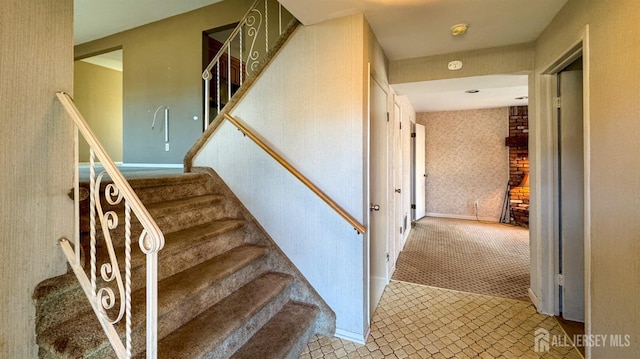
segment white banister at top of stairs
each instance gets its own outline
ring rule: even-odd
[[[76,237],[71,241],[65,237],[60,240],[61,246],[88,299],[118,358],[130,358],[132,353],[131,334],[131,211],[136,216],[143,229],[138,241],[140,248],[146,255],[146,358],[157,358],[157,253],[164,247],[164,235],[131,187],[91,130],[68,94],[59,91],[56,95],[75,125],[75,162],[74,189]],[[79,146],[78,135],[79,132],[90,146],[90,188],[89,192],[90,204],[90,276],[86,273],[81,259],[80,224],[79,203],[80,199],[78,150]],[[111,231],[118,227],[119,221],[118,215],[114,210],[103,211],[100,195],[100,188],[105,174],[111,179],[112,183],[107,184],[104,191],[104,200],[110,205],[118,205],[124,201],[125,253],[124,281],[122,277],[111,236]],[[100,265],[100,282],[97,275],[98,266],[96,252],[96,214],[100,222],[106,249],[108,253],[108,260]],[[125,319],[125,343],[114,326]],[[96,157],[104,169],[96,176]],[[115,306],[116,315],[110,315]]]
[[[241,86],[248,75],[255,72],[275,42],[270,40],[270,26],[274,27],[271,31],[276,31],[279,37],[283,32],[282,21],[283,17],[283,7],[277,0],[256,0],[252,5],[214,57],[204,70],[202,76],[205,84],[204,103],[204,130],[206,130],[210,122],[211,101],[214,101],[217,114],[220,113],[222,107],[221,103],[224,99],[228,103],[235,92],[233,86]],[[277,13],[278,19],[277,24],[269,23],[269,6],[279,8]],[[232,62],[238,62],[237,83],[232,83]],[[211,97],[211,80],[215,80],[214,98]],[[226,63],[226,73],[221,73],[221,63]],[[260,44],[262,39],[264,36],[264,53]],[[225,97],[221,93],[221,89],[226,92]],[[226,81],[226,85],[221,87],[223,81]],[[285,8],[284,12],[288,13]]]

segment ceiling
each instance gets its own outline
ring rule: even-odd
[[[535,40],[567,0],[321,0],[279,0],[282,4],[306,25],[357,13],[364,13],[389,60],[403,59],[531,42]],[[398,94],[407,96],[418,112],[431,111],[440,111],[509,106],[516,104],[526,105],[526,100],[513,100],[517,97],[526,96],[526,76],[513,76],[505,73],[505,76],[486,76],[463,79],[433,81],[392,85]],[[223,0],[179,0],[167,1],[145,0],[75,0],[75,15],[74,38],[76,45],[164,18],[199,8]],[[460,23],[469,24],[468,33],[454,38],[450,32],[451,27]],[[477,88],[480,93],[468,94],[463,91]]]
[[[364,13],[383,49],[390,60],[404,59],[530,42],[536,39],[567,0],[322,0],[279,0],[283,5],[298,17],[301,22],[308,25],[334,18],[357,13]],[[468,33],[460,37],[453,37],[450,32],[451,26],[465,22],[469,27]]]
[[[470,77],[442,80],[418,82],[392,85],[397,94],[406,96],[412,104],[417,112],[428,112],[462,110],[528,105],[528,75],[506,75],[497,75]],[[478,93],[467,93],[468,90],[478,90]]]
[[[161,1],[153,0],[74,0],[74,44],[84,43],[159,20],[203,7],[223,0],[165,0]]]
[[[118,49],[110,52],[95,56],[87,58],[82,59],[81,61],[108,68],[121,72],[123,71],[122,59],[123,53],[122,49]]]

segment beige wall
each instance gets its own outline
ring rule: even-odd
[[[634,0],[602,1],[570,0],[536,42],[536,72],[541,72],[574,44],[587,23],[589,27],[588,53],[586,53],[585,71],[589,89],[586,101],[590,114],[589,121],[585,126],[588,135],[586,140],[590,149],[586,164],[590,169],[590,182],[587,189],[590,199],[590,214],[591,250],[590,261],[591,329],[593,334],[627,334],[631,336],[631,346],[627,348],[597,347],[592,349],[593,358],[637,358],[640,353],[640,302],[637,297],[640,292],[640,176],[640,150],[638,144],[640,133],[640,103],[636,89],[640,80],[640,36],[630,29],[638,29],[637,21],[640,14],[640,2]],[[544,132],[547,116],[542,109],[534,107],[534,120],[537,136],[534,140],[535,146],[544,146],[549,140]],[[544,171],[532,181],[537,181],[531,191],[544,192]],[[545,243],[532,254],[543,258]],[[543,166],[548,165],[544,156],[535,160]]]
[[[75,58],[82,58],[109,50],[122,47],[123,51],[123,129],[124,133],[123,158],[125,163],[164,163],[181,164],[185,154],[202,132],[203,101],[202,62],[202,31],[237,22],[244,14],[252,2],[248,0],[221,1],[209,6],[87,43],[75,46]],[[164,131],[163,126],[157,126],[152,131],[151,126],[154,110],[162,105],[170,107],[170,151],[165,151]],[[193,116],[198,116],[198,121],[193,121]]]
[[[3,1],[0,13],[0,73],[2,77],[0,84],[0,119],[2,126],[0,133],[0,250],[2,256],[0,263],[0,324],[0,358],[36,358],[38,349],[35,343],[35,309],[32,299],[34,288],[42,280],[63,273],[66,268],[62,252],[57,244],[60,237],[72,238],[74,213],[72,203],[65,193],[72,187],[72,168],[73,142],[71,121],[62,114],[60,105],[54,98],[57,91],[72,92],[72,67],[73,3],[69,0],[44,0],[40,1]]]
[[[389,83],[394,84],[435,80],[497,74],[504,74],[525,73],[533,69],[534,53],[534,45],[529,43],[493,48],[408,59],[390,61],[389,66]],[[463,64],[463,69],[456,71],[450,71],[447,67],[448,62],[459,59]]]
[[[499,221],[508,179],[508,149],[503,141],[508,135],[508,108],[421,113],[417,113],[417,123],[425,126],[426,138],[426,169],[428,177],[426,183],[426,207],[427,215],[459,218],[475,219],[474,201],[478,200],[478,219]]]
[[[74,61],[74,102],[94,133],[114,162],[123,162],[122,143],[122,72],[82,61]],[[80,148],[80,162],[89,162],[89,146],[82,140]]]

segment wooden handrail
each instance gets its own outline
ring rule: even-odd
[[[224,114],[225,119],[229,121],[280,164],[305,185],[351,225],[353,226],[356,231],[363,234],[366,232],[366,228],[327,195],[289,163],[267,145],[258,137],[232,116],[228,113]]]

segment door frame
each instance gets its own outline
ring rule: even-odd
[[[402,221],[404,205],[402,191],[406,190],[403,185],[403,177],[402,124],[402,108],[400,104],[397,100],[397,96],[394,91],[392,98],[392,115],[393,119],[391,122],[392,129],[391,134],[392,138],[390,146],[392,159],[392,185],[389,187],[393,194],[393,222],[392,235],[389,239],[390,255],[389,271],[387,279],[389,283],[395,270],[398,257],[402,247],[404,232],[404,227]]]
[[[580,269],[580,266],[584,266],[584,253],[577,257],[574,252],[584,250],[584,224],[580,222],[584,220],[584,192],[584,159],[580,158],[579,164],[570,160],[567,151],[577,155],[577,150],[583,158],[584,143],[572,147],[570,138],[566,139],[566,135],[579,134],[581,143],[584,136],[583,125],[584,117],[581,112],[583,106],[582,102],[583,92],[582,88],[583,76],[583,70],[570,70],[566,67],[555,75],[558,82],[559,109],[557,110],[558,152],[559,167],[558,171],[559,181],[558,214],[559,226],[559,250],[558,261],[564,282],[562,286],[558,285],[558,291],[563,294],[558,298],[560,309],[557,314],[568,320],[584,321],[584,268]],[[580,98],[580,118],[570,115],[573,110],[578,111],[578,106],[568,111],[565,105]],[[582,292],[582,308],[580,308],[580,298],[575,296],[576,290]],[[577,85],[578,81],[581,87],[572,93],[568,87]],[[578,192],[572,192],[574,187],[579,183]],[[573,206],[573,210],[565,210]],[[583,288],[575,288],[576,284]],[[583,57],[579,57],[581,64]],[[574,224],[580,224],[579,228]],[[579,237],[582,241],[576,241]],[[574,127],[579,125],[579,129]],[[577,168],[572,166],[581,166]]]
[[[391,205],[393,198],[390,194],[390,184],[389,147],[389,122],[390,88],[372,71],[369,63],[368,89],[368,108],[367,106],[369,124],[368,131],[368,150],[369,164],[367,170],[367,196],[366,208],[368,227],[370,229],[367,233],[367,244],[366,254],[368,258],[366,267],[366,287],[365,300],[367,304],[365,305],[366,317],[369,323],[375,310],[374,304],[379,304],[372,301],[373,282],[372,269],[381,258],[372,258],[372,252],[381,250],[383,248],[373,248],[378,245],[384,245],[384,253],[389,254],[389,242],[391,227]],[[385,194],[382,199],[386,202],[375,203],[380,205],[380,217],[384,216],[385,224],[383,240],[377,239],[373,236],[373,229],[371,212],[369,208],[369,204],[373,204],[372,192],[373,188],[371,176],[372,169],[376,160],[372,155],[372,138],[373,118],[371,109],[372,105],[372,96],[371,89],[374,83],[384,92],[385,98],[385,110],[387,115],[387,119],[384,136],[384,145],[386,153],[385,164],[386,165],[384,183]],[[390,277],[389,270],[389,261],[387,256],[383,259],[385,268],[384,282],[385,288],[389,281]]]
[[[559,266],[559,210],[557,200],[559,193],[557,149],[557,113],[553,98],[556,96],[557,82],[557,74],[568,65],[581,56],[583,60],[583,112],[584,202],[585,308],[585,334],[591,334],[591,208],[590,190],[591,186],[590,147],[590,86],[589,26],[587,24],[574,40],[561,50],[558,56],[533,74],[534,80],[530,82],[533,86],[534,100],[529,109],[535,114],[531,123],[533,135],[530,139],[530,147],[534,149],[534,158],[530,158],[531,162],[531,189],[530,226],[532,251],[531,268],[536,268],[537,273],[532,273],[530,297],[540,313],[555,315],[559,315],[559,286],[555,284]],[[590,359],[591,353],[590,348],[586,347],[586,357]]]
[[[415,205],[412,206],[411,213],[412,222],[418,221],[426,215],[426,167],[425,162],[426,158],[425,149],[425,135],[426,131],[425,126],[417,123],[412,123],[411,128],[412,126],[411,132],[417,135],[419,126],[422,128],[421,132],[423,132],[422,137],[414,136],[411,137],[411,187],[412,191],[411,196],[411,203]],[[418,193],[422,197],[421,202],[422,208],[421,217],[418,219]],[[422,171],[418,174],[418,161],[422,160]],[[422,156],[418,156],[418,145],[421,144],[422,146],[421,152]],[[423,142],[419,143],[417,139],[422,138]],[[422,190],[418,191],[418,186],[422,186]]]

